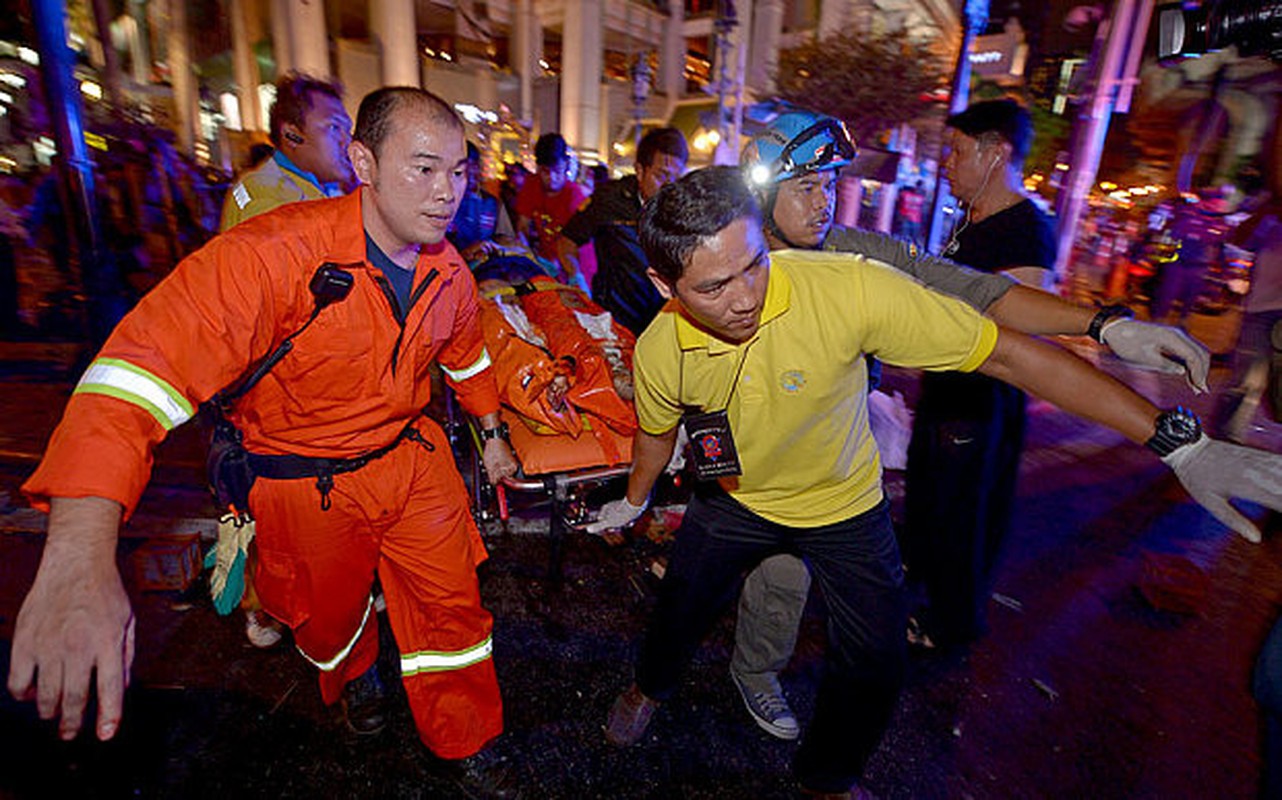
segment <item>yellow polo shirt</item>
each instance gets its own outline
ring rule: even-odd
[[[642,430],[655,435],[672,430],[685,410],[714,411],[726,408],[742,465],[742,476],[721,479],[723,487],[739,502],[765,519],[796,527],[816,527],[848,519],[875,507],[882,499],[880,459],[868,425],[866,353],[891,364],[933,370],[973,371],[988,358],[997,340],[997,326],[964,304],[926,289],[883,263],[848,254],[807,251],[773,252],[760,328],[751,340],[739,345],[728,343],[696,327],[670,302],[641,336],[635,350],[636,409]]]

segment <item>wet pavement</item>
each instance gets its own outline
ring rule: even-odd
[[[960,661],[912,660],[907,687],[885,741],[867,770],[866,785],[882,798],[1242,798],[1254,796],[1259,772],[1259,724],[1249,692],[1250,664],[1282,597],[1282,536],[1254,546],[1235,538],[1191,502],[1163,466],[1140,448],[1045,405],[1034,403],[1013,536],[990,611],[991,634]],[[495,616],[495,660],[503,690],[508,732],[503,740],[532,798],[789,798],[796,792],[787,769],[796,744],[774,740],[751,724],[727,676],[734,612],[728,612],[700,650],[676,697],[659,711],[642,743],[621,751],[605,744],[600,729],[611,700],[631,679],[631,657],[657,585],[650,568],[663,546],[645,535],[617,545],[571,533],[560,587],[547,581],[547,506],[517,498],[516,525],[486,531],[493,556],[481,573],[484,600]],[[112,743],[59,743],[29,705],[0,698],[0,797],[459,797],[452,785],[435,777],[402,700],[381,736],[356,738],[320,700],[311,668],[287,646],[260,652],[245,642],[241,618],[216,616],[199,582],[186,592],[141,591],[126,569],[138,619],[138,652],[122,730]],[[69,389],[62,360],[47,352],[24,359],[0,355],[0,490],[13,492],[51,428]],[[192,431],[181,431],[165,452],[140,511],[141,527],[212,513],[199,486],[200,447]],[[17,605],[39,562],[40,535],[11,528],[0,536],[0,665],[5,672]],[[1154,610],[1136,588],[1147,566],[1163,554],[1197,566],[1209,579],[1209,590],[1192,615]],[[822,600],[813,597],[796,656],[782,680],[803,723],[812,715],[823,646]],[[1210,406],[1173,379],[1127,371],[1126,379],[1160,405],[1190,402],[1205,415]],[[1252,434],[1263,447],[1282,449],[1277,427],[1262,421]],[[121,541],[125,566],[146,538]],[[912,377],[891,372],[890,382],[912,393]],[[891,495],[902,496],[902,475],[889,473]]]

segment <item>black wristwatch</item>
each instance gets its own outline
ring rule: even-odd
[[[1161,457],[1165,457],[1180,447],[1197,441],[1202,436],[1202,428],[1199,418],[1191,411],[1178,405],[1176,408],[1162,412],[1156,419],[1156,432],[1144,445]]]
[[[1133,318],[1135,315],[1133,310],[1123,305],[1109,305],[1101,308],[1092,319],[1088,327],[1087,335],[1092,339],[1102,344],[1102,330],[1105,323],[1114,318]]]
[[[501,439],[505,441],[510,441],[509,435],[510,431],[506,422],[500,422],[498,426],[491,428],[480,429],[479,436],[483,443],[493,439]]]

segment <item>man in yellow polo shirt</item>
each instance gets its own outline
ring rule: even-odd
[[[916,284],[879,262],[842,254],[767,250],[759,208],[738,169],[710,167],[664,188],[645,209],[640,230],[655,285],[671,301],[638,340],[634,362],[639,423],[626,497],[607,504],[594,528],[622,527],[640,514],[673,449],[679,422],[687,428],[696,469],[716,478],[700,482],[682,520],[636,668],[636,681],[613,704],[605,729],[607,740],[622,746],[639,741],[660,701],[670,696],[695,648],[735,593],[742,575],[768,556],[784,551],[805,557],[827,601],[830,638],[815,714],[795,758],[794,771],[804,794],[853,797],[864,765],[878,745],[895,705],[904,670],[906,607],[901,563],[881,486],[879,457],[867,425],[865,353],[893,364],[936,370],[972,370],[1003,379],[1157,450],[1201,503],[1226,503],[1230,493],[1282,508],[1282,457],[1207,439],[1192,415],[1182,409],[1164,412],[1064,351],[997,327],[967,306]]]

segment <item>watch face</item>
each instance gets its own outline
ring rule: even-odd
[[[1200,421],[1196,415],[1182,409],[1162,415],[1165,424],[1166,432],[1182,442],[1192,442],[1200,435],[1201,429]]]

